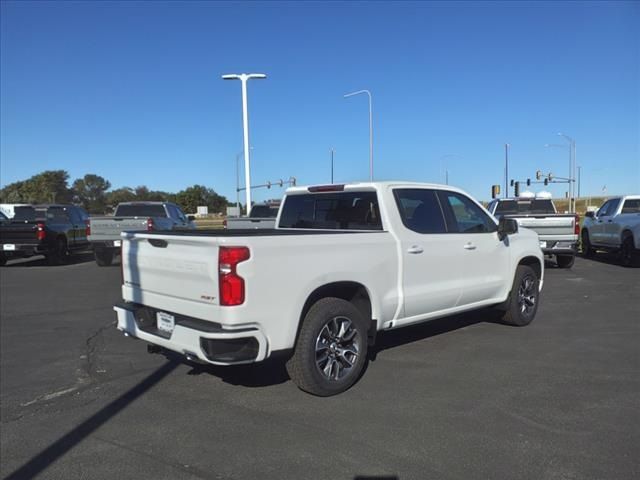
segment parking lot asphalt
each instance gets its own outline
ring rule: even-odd
[[[12,263],[0,270],[0,350],[1,478],[108,479],[346,479],[363,478],[434,479],[640,479],[640,269],[623,269],[612,256],[596,261],[579,258],[570,271],[549,266],[537,318],[529,327],[517,328],[494,323],[488,311],[466,314],[382,334],[376,355],[362,379],[344,395],[322,399],[303,393],[289,380],[282,363],[273,362],[245,367],[213,368],[192,365],[174,357],[147,354],[145,344],[117,333],[112,305],[120,296],[120,266],[99,268],[87,254],[61,267],[48,267],[40,260]]]

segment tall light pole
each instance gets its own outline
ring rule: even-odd
[[[239,183],[239,157],[244,153],[244,149],[236,155],[236,194],[237,200],[238,216],[242,216],[240,214],[240,205],[239,194],[240,190]],[[252,146],[248,149],[253,150]]]
[[[508,168],[508,155],[510,144],[506,143],[505,142],[504,148],[505,146],[505,191],[504,198],[508,198]]]
[[[373,132],[372,109],[372,96],[370,90],[361,90],[355,92],[349,93],[344,95],[344,98],[360,94],[367,94],[369,101],[369,137],[370,175],[370,181],[373,181]]]
[[[333,148],[330,149],[331,161],[331,184],[335,183],[334,182],[334,157],[335,149]]]
[[[242,87],[243,128],[244,144],[245,172],[246,197],[247,215],[249,215],[251,210],[251,195],[250,164],[249,134],[248,127],[247,87],[247,81],[251,79],[262,79],[266,78],[266,74],[255,74],[257,73],[247,74],[226,74],[221,76],[225,80],[240,80]]]
[[[581,173],[581,166],[577,166],[577,198],[580,198],[580,191]]]
[[[560,132],[557,135],[562,137],[569,142],[569,154],[570,152],[569,161],[569,198],[570,212],[575,212],[575,198],[574,200],[575,184],[574,186],[576,174],[575,169],[575,140],[567,135]]]

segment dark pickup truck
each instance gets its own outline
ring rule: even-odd
[[[70,253],[88,248],[88,243],[86,235],[86,223],[89,217],[83,208],[71,205],[48,204],[44,205],[24,206],[15,207],[15,217],[3,221],[0,225],[0,265],[4,265],[9,259],[41,255],[45,256],[49,264],[55,265],[64,263]]]

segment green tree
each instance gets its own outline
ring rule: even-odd
[[[13,203],[70,203],[73,196],[73,192],[68,186],[68,180],[69,176],[67,172],[63,170],[51,170],[39,173],[26,180],[7,185],[0,193],[0,197],[3,201]]]
[[[207,206],[210,213],[219,212],[224,212],[228,203],[227,199],[223,196],[217,194],[214,190],[201,185],[195,185],[179,192],[175,196],[175,202],[181,206],[186,213],[192,213],[196,212],[198,206]]]
[[[136,195],[133,189],[129,187],[121,187],[123,188],[116,189],[106,193],[105,196],[105,201],[107,205],[115,207],[118,203],[134,201],[137,199]]]
[[[106,205],[106,198],[105,193],[111,186],[110,182],[99,175],[91,174],[87,174],[81,179],[75,180],[73,184],[73,190],[78,199],[90,213],[103,213]]]

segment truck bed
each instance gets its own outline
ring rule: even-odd
[[[270,236],[291,236],[296,235],[300,236],[321,235],[338,235],[353,234],[376,233],[386,233],[385,231],[379,230],[358,230],[300,229],[241,229],[237,230],[217,229],[200,229],[187,231],[182,230],[162,232],[164,231],[140,232],[146,235],[175,236],[224,237],[247,237]]]

